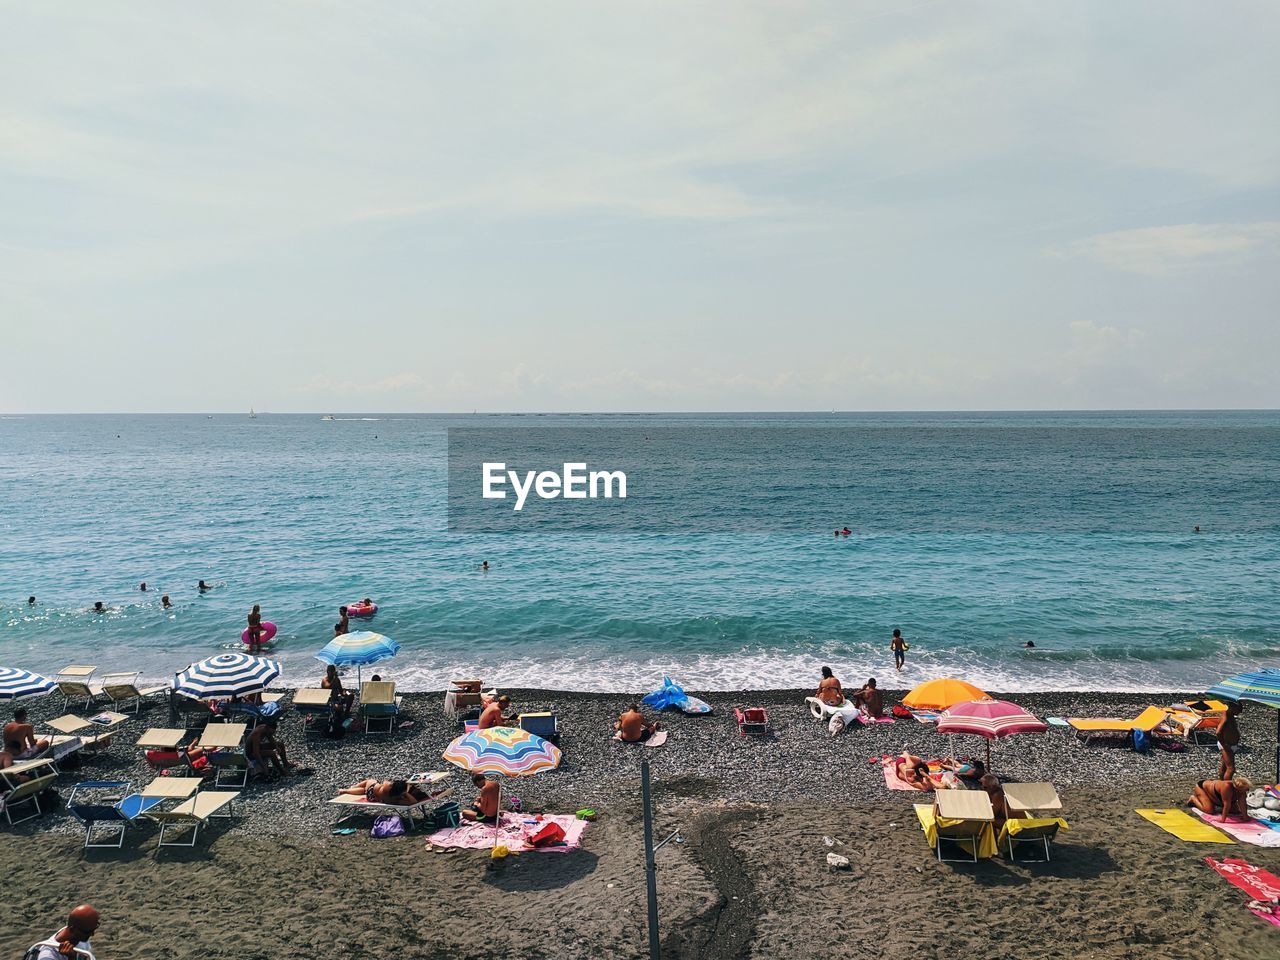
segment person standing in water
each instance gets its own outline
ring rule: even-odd
[[[249,638],[249,644],[250,652],[255,654],[259,652],[261,644],[261,626],[262,620],[259,604],[254,604],[250,612],[247,617]]]
[[[910,648],[901,634],[901,629],[895,628],[892,633],[891,648],[893,652],[895,662],[895,666],[898,671],[902,671],[905,660],[905,652]]]

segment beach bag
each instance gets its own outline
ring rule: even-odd
[[[1146,731],[1135,729],[1132,732],[1132,749],[1137,752],[1146,754],[1150,748],[1150,736]]]
[[[388,838],[404,835],[405,829],[401,817],[397,815],[387,815],[376,818],[370,834],[374,838]]]
[[[894,717],[908,719],[912,717],[910,710],[904,706],[900,705],[896,705],[891,709],[891,713]]]
[[[538,848],[546,847],[563,841],[566,835],[565,830],[558,824],[554,822],[548,822],[529,837],[527,842],[533,847]]]
[[[430,814],[430,829],[435,830],[458,827],[461,823],[461,814],[460,805],[454,801],[442,805]]]

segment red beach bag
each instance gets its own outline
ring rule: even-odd
[[[535,848],[546,847],[563,841],[566,835],[565,830],[558,823],[548,822],[529,837],[527,842]]]

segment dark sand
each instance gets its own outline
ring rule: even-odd
[[[686,842],[667,846],[658,856],[664,958],[876,957],[953,958],[973,956],[1036,958],[1269,957],[1280,952],[1280,932],[1247,913],[1244,896],[1201,862],[1205,856],[1238,856],[1280,874],[1280,850],[1181,842],[1133,814],[1134,807],[1179,805],[1195,778],[1214,775],[1218,754],[1210,747],[1140,756],[1126,749],[1075,745],[1063,730],[997,743],[994,767],[1009,779],[1051,779],[1060,785],[1070,826],[1049,864],[938,864],[910,808],[921,796],[887,791],[869,756],[911,748],[926,755],[946,752],[946,738],[912,720],[831,737],[802,711],[796,691],[708,696],[718,713],[706,719],[669,715],[670,745],[651,752],[660,837],[679,825]],[[409,697],[416,726],[394,737],[355,735],[341,742],[303,741],[295,719],[282,729],[300,759],[317,768],[311,777],[250,786],[237,819],[204,832],[195,851],[156,850],[153,826],[132,829],[123,852],[82,852],[80,827],[63,811],[0,833],[0,940],[13,955],[58,927],[69,905],[88,900],[104,913],[97,954],[105,960],[125,958],[406,957],[641,958],[645,953],[645,897],[638,802],[638,749],[609,742],[603,730],[627,698],[524,692],[517,698],[525,708],[554,703],[562,715],[566,761],[562,769],[515,785],[528,807],[567,812],[589,803],[601,812],[577,853],[521,855],[492,870],[483,851],[430,852],[421,835],[388,840],[328,834],[334,817],[321,802],[358,777],[443,768],[439,754],[456,728],[441,715],[439,694]],[[130,744],[148,726],[166,724],[165,709],[156,706],[128,725],[111,751],[58,782],[64,796],[78,779],[117,777],[139,784],[150,778]],[[1133,715],[1147,702],[1165,703],[1182,695],[1042,694],[1014,698],[1040,714]],[[1242,773],[1269,782],[1276,713],[1253,706],[1241,717],[1247,748],[1239,759]],[[768,704],[776,735],[761,740],[738,737],[730,711],[734,703]],[[828,872],[824,837],[853,862],[851,872]],[[35,702],[33,716],[49,716],[54,705]]]

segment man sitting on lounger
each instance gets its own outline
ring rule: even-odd
[[[619,719],[615,724],[615,730],[620,731],[622,741],[632,743],[641,742],[649,738],[658,728],[658,722],[647,722],[644,716],[640,711],[638,704],[632,703],[626,711],[621,714]]]
[[[1188,799],[1188,804],[1211,816],[1220,813],[1222,822],[1226,823],[1231,815],[1247,821],[1246,795],[1252,788],[1252,784],[1246,777],[1238,776],[1230,780],[1200,780]]]
[[[845,695],[839,680],[835,678],[830,667],[824,666],[822,670],[822,679],[819,684],[815,695],[819,701],[830,706],[838,706],[845,701]]]
[[[47,739],[36,740],[33,725],[27,721],[27,711],[24,706],[14,710],[13,720],[6,724],[3,729],[3,748],[17,761],[33,758],[49,748],[51,741]]]
[[[339,795],[362,796],[370,803],[409,806],[428,798],[426,794],[421,793],[402,779],[387,781],[379,781],[375,779],[368,779],[339,791]]]
[[[883,703],[882,696],[877,688],[877,682],[875,678],[869,678],[866,684],[855,694],[854,699],[855,704],[864,709],[867,715],[874,718],[879,718],[883,716]]]
[[[513,718],[504,718],[504,712],[511,704],[510,698],[504,695],[492,701],[485,707],[480,716],[478,723],[478,729],[487,729],[498,726],[513,726],[517,721]]]
[[[495,823],[498,815],[499,791],[499,783],[495,780],[489,780],[481,774],[477,773],[472,776],[473,783],[479,788],[479,793],[474,802],[472,808],[461,811],[461,815],[464,820],[482,823]]]
[[[260,775],[265,775],[273,768],[276,777],[295,770],[298,765],[288,762],[285,745],[276,739],[277,723],[274,717],[265,719],[256,726],[249,736],[246,745],[246,753],[255,771]]]

